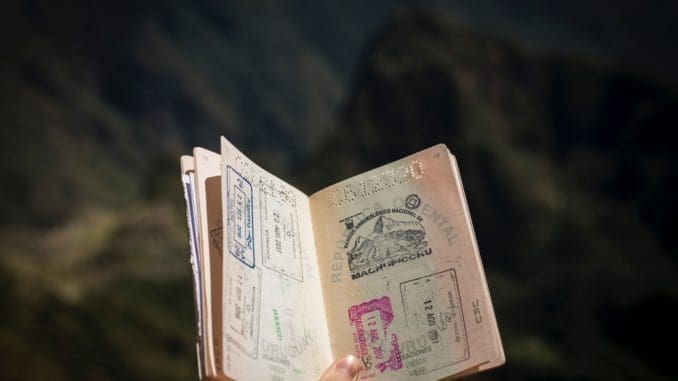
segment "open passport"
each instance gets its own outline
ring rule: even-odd
[[[505,357],[455,157],[441,144],[340,182],[309,196],[258,166],[222,137],[220,154],[196,147],[192,156],[181,156],[182,177],[187,208],[197,330],[196,347],[200,380],[317,380],[336,357],[354,353],[364,367],[359,379],[411,379],[430,380],[460,377],[502,365]]]

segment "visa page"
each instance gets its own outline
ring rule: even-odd
[[[332,351],[335,356],[352,353],[361,358],[365,369],[361,379],[438,379],[479,366],[498,356],[499,344],[493,312],[456,164],[444,145],[439,145],[326,188],[310,197]]]
[[[323,301],[308,200],[306,195],[257,166],[222,136],[221,145],[222,165],[221,169],[223,229],[223,328],[224,344],[223,363],[226,375],[236,379],[269,380],[317,380],[332,361]]]

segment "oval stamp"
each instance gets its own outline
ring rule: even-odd
[[[423,218],[409,208],[386,208],[369,214],[353,225],[345,240],[344,248],[349,250],[346,253],[352,280],[356,280],[394,266],[416,260],[431,255],[432,251],[426,240],[427,233],[422,223]],[[419,197],[410,199],[412,204],[418,203]]]

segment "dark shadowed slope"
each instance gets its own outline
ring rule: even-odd
[[[624,75],[603,65],[551,56],[534,55],[508,42],[486,37],[454,25],[445,17],[428,12],[406,12],[397,17],[376,36],[365,53],[343,113],[343,128],[328,142],[310,167],[309,183],[329,183],[443,141],[458,158],[506,345],[507,367],[487,376],[502,379],[547,378],[559,379],[668,378],[676,376],[667,352],[657,345],[677,338],[672,325],[678,300],[673,284],[676,276],[675,197],[678,187],[675,154],[678,148],[674,126],[678,123],[678,96],[675,90]]]

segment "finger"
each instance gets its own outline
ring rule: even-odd
[[[362,366],[356,357],[351,355],[348,355],[337,360],[330,366],[320,379],[320,381],[351,381],[362,370]]]

